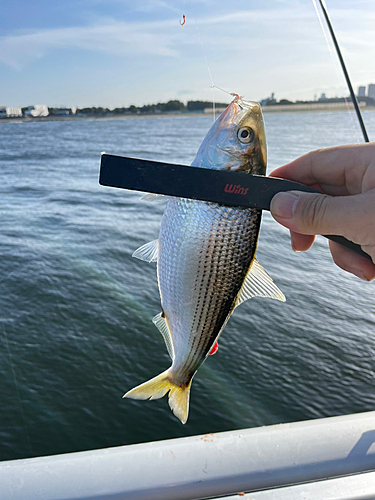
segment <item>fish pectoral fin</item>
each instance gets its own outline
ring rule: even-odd
[[[159,239],[156,239],[143,245],[136,250],[132,255],[132,257],[148,262],[156,262],[158,257],[158,252],[159,244],[158,246]]]
[[[158,329],[162,335],[166,345],[169,354],[173,362],[174,358],[174,351],[173,344],[170,332],[165,318],[162,313],[157,314],[152,320],[154,324]]]
[[[175,416],[179,418],[182,423],[185,424],[188,417],[191,380],[186,387],[180,387],[169,380],[170,371],[168,370],[127,392],[123,397],[142,400],[146,400],[159,399],[169,392],[169,405]]]
[[[273,298],[284,302],[286,300],[284,295],[276,285],[268,274],[255,258],[247,275],[236,301],[235,306],[236,307],[245,301],[255,296]]]
[[[169,198],[166,196],[161,194],[147,193],[140,198],[140,201],[145,202],[164,201],[165,201]]]

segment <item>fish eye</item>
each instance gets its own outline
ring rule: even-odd
[[[239,129],[237,133],[237,136],[240,142],[244,144],[247,144],[251,142],[254,138],[254,131],[249,127],[244,127],[240,129]]]

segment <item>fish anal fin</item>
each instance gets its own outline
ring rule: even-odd
[[[273,298],[284,302],[286,300],[284,295],[276,285],[268,274],[259,263],[256,259],[254,259],[236,301],[235,306],[236,307],[245,301],[255,296]]]
[[[158,244],[159,240],[157,239],[143,245],[136,250],[132,255],[132,256],[136,258],[150,263],[151,262],[156,262],[158,257],[158,249],[159,245]]]
[[[165,318],[162,313],[157,314],[152,320],[154,324],[158,329],[162,335],[166,345],[169,354],[173,362],[174,356],[174,350],[171,335]]]

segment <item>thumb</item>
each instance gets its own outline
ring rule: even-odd
[[[271,201],[271,213],[278,222],[295,232],[306,235],[327,234],[340,235],[360,244],[367,244],[369,226],[374,224],[375,215],[374,196],[368,196],[367,193],[350,196],[340,196],[334,197],[323,194],[308,193],[295,191],[277,193]]]

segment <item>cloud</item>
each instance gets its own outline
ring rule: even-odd
[[[275,22],[280,23],[286,20],[292,21],[293,20],[303,19],[307,17],[313,18],[314,16],[312,9],[304,7],[305,8],[293,9],[287,8],[271,10],[249,10],[239,11],[211,17],[205,19],[202,22],[209,24],[230,23],[247,23],[250,30],[255,23],[270,24]]]
[[[175,57],[179,54],[174,47],[170,37],[163,33],[163,28],[173,22],[165,21],[157,23],[132,24],[124,22],[108,21],[104,24],[86,27],[74,27],[55,29],[48,29],[32,33],[8,36],[0,39],[0,61],[16,69],[21,69],[30,62],[45,55],[52,50],[58,48],[74,48],[118,55],[144,53],[159,56]]]
[[[134,3],[134,9],[140,12],[150,12],[155,11],[160,9],[165,10],[165,9],[170,10],[174,12],[178,13],[182,10],[171,3],[171,4],[163,0],[149,0],[146,2]]]
[[[259,50],[267,46],[276,48],[268,50],[269,58],[281,45],[292,44],[294,48],[297,40],[300,45],[321,37],[320,31],[312,4],[292,8],[279,2],[280,8],[274,9],[232,11],[225,14],[204,15],[199,18],[187,18],[186,28],[179,28],[177,17],[161,21],[137,22],[127,22],[104,18],[98,19],[94,25],[41,30],[28,33],[20,33],[0,38],[0,62],[17,69],[21,69],[35,60],[43,57],[56,49],[72,48],[121,56],[143,54],[159,57],[177,57],[182,54],[188,57],[192,45],[200,44],[199,39],[202,34],[204,46],[216,51],[232,51],[234,57],[244,51]],[[331,16],[338,25],[337,32],[342,43],[356,51],[369,47],[375,42],[373,32],[374,13],[369,11],[364,22],[363,17],[363,12],[345,9],[332,9]],[[170,5],[164,0],[150,0],[143,5],[150,9]],[[352,29],[353,19],[357,20],[363,28],[361,35]]]
[[[159,10],[164,12],[168,10],[177,13],[181,13],[181,7],[176,4],[175,0],[170,1],[162,0],[143,0],[140,2],[131,2],[131,10],[135,12],[141,12],[145,13],[154,12]],[[81,5],[87,5],[91,7],[96,5],[103,4],[107,7],[111,4],[120,4],[126,7],[124,0],[81,0]]]
[[[34,60],[42,57],[58,48],[73,48],[118,55],[135,54],[151,54],[157,56],[175,57],[179,55],[179,47],[197,42],[188,40],[182,32],[177,32],[178,16],[162,21],[136,22],[128,22],[111,19],[97,19],[94,25],[49,29],[44,29],[27,33],[15,34],[0,38],[0,62],[17,69],[21,69]],[[236,26],[251,27],[261,24],[280,23],[286,19],[296,19],[306,15],[311,14],[311,10],[283,8],[272,11],[268,10],[248,10],[233,12],[229,12],[224,15],[213,15],[186,19],[191,26],[199,26],[209,30],[211,25],[214,30],[215,43],[220,47],[221,39],[230,37],[236,42]],[[164,0],[150,0],[142,4],[144,10],[151,10],[164,7],[168,11],[175,10],[174,5]],[[216,25],[221,25],[222,32],[217,32]],[[209,4],[211,0],[204,0],[204,4]],[[137,5],[134,9],[139,10],[141,6]],[[251,29],[248,35],[251,39]]]

